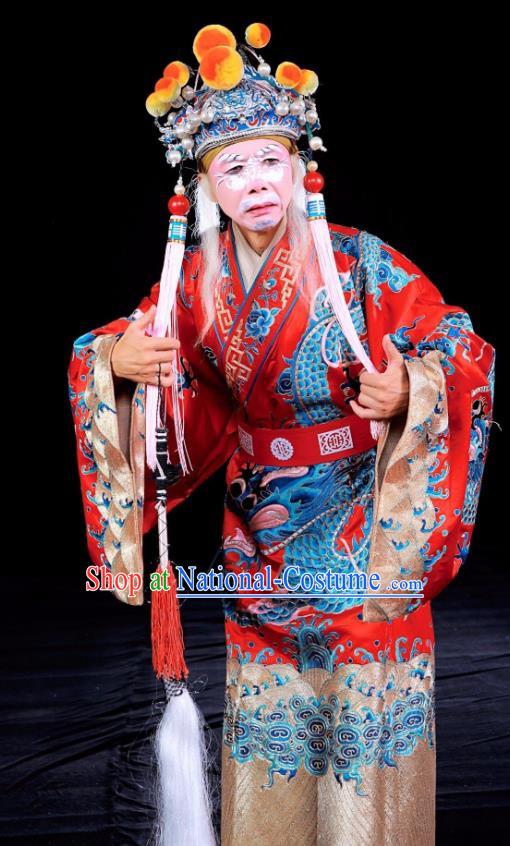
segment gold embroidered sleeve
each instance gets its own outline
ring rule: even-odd
[[[129,588],[124,589],[114,588],[113,592],[120,600],[129,604],[138,605],[143,604],[143,555],[142,551],[143,535],[142,525],[144,488],[144,451],[143,406],[145,389],[143,384],[137,385],[130,404],[126,402],[126,394],[121,390],[116,397],[114,379],[111,367],[111,354],[117,339],[117,335],[103,335],[96,338],[91,345],[95,354],[93,379],[89,380],[85,397],[89,420],[88,434],[89,442],[97,467],[97,480],[95,500],[106,524],[104,535],[104,553],[112,569],[112,575],[137,573],[142,575],[142,586],[135,596],[128,596]]]
[[[404,359],[409,378],[409,403],[406,421],[391,421],[385,440],[379,441],[376,462],[376,488],[374,506],[374,521],[371,539],[371,550],[367,573],[380,573],[379,593],[389,593],[387,589],[393,579],[421,579],[424,573],[422,548],[424,543],[423,526],[433,526],[435,521],[434,507],[428,492],[430,456],[439,437],[448,427],[448,413],[445,392],[445,378],[439,351],[433,350],[420,357]],[[410,591],[404,590],[389,598],[370,597],[365,600],[362,620],[369,622],[388,621],[405,614],[410,599],[398,595]]]

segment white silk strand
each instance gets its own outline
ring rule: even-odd
[[[178,339],[178,322],[176,316],[176,292],[181,272],[185,245],[181,242],[167,241],[156,312],[151,333],[153,337],[164,337],[168,335]],[[171,388],[173,420],[179,459],[183,474],[189,473],[191,468],[184,438],[184,416],[182,410],[182,400],[179,396],[179,379],[181,372],[179,350],[177,350],[174,367],[174,377]],[[150,383],[147,387],[146,404],[146,457],[148,466],[154,471],[156,467],[156,429],[167,422],[161,418],[162,410],[158,408],[158,387]]]
[[[359,338],[344,296],[343,287],[339,282],[339,276],[342,281],[349,279],[349,273],[343,273],[338,271],[335,260],[327,220],[323,218],[309,219],[310,225],[320,270],[327,292],[328,298],[342,330],[353,352],[369,373],[377,372],[376,368],[367,354]],[[385,426],[384,421],[370,420],[371,435],[376,439],[384,432]],[[322,195],[315,194],[314,199],[323,200]]]

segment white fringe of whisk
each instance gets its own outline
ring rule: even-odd
[[[159,786],[158,819],[156,846],[218,846],[212,822],[212,806],[207,779],[207,751],[205,742],[203,717],[189,691],[184,687],[181,693],[171,696],[156,734],[155,742],[158,761]]]
[[[167,240],[163,268],[160,283],[159,295],[155,318],[152,325],[152,336],[157,337],[169,336],[178,339],[178,329],[176,295],[181,271],[185,247],[185,243]],[[177,348],[174,367],[174,377],[171,387],[172,413],[179,460],[183,474],[189,473],[192,468],[185,442],[184,419],[182,400],[179,395],[179,385],[181,370],[179,350]],[[161,417],[167,413],[163,407],[159,407],[157,385],[148,384],[146,396],[146,452],[147,464],[152,470],[156,470],[156,428],[165,423]]]
[[[158,788],[156,846],[217,846],[212,820],[212,805],[208,782],[208,759],[203,716],[183,681],[163,678],[167,702],[163,716],[156,733],[155,742],[158,770]],[[167,515],[165,502],[158,502],[158,537],[160,566],[165,570],[170,568]]]
[[[345,336],[356,356],[369,373],[377,372],[376,368],[367,354],[359,338],[343,293],[343,286],[339,282],[339,276],[343,279],[349,279],[349,274],[339,273],[335,260],[327,221],[325,217],[309,217],[309,223],[311,230],[322,278],[326,287],[328,298],[338,321]],[[378,439],[385,429],[385,421],[370,420],[371,433],[374,439]],[[320,207],[324,208],[324,199],[322,194],[308,194],[308,203],[316,208]]]

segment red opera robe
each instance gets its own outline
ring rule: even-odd
[[[227,666],[222,777],[222,845],[244,843],[337,846],[371,843],[434,844],[435,792],[434,636],[430,602],[456,575],[468,553],[475,520],[492,419],[495,349],[476,334],[466,311],[446,304],[437,288],[413,262],[373,234],[329,223],[337,270],[350,273],[344,291],[359,337],[379,371],[384,369],[382,337],[387,332],[403,355],[411,384],[408,415],[392,421],[387,436],[364,454],[299,468],[254,465],[239,448],[237,425],[240,408],[252,425],[274,428],[312,425],[350,414],[349,399],[356,396],[359,369],[322,289],[317,296],[313,317],[299,291],[301,279],[286,233],[275,244],[248,292],[242,282],[231,223],[222,234],[223,266],[216,288],[216,319],[201,348],[193,345],[203,318],[200,301],[201,253],[197,245],[186,249],[178,294],[179,326],[186,441],[193,469],[168,488],[168,510],[173,509],[227,460],[222,562],[228,571],[256,573],[269,565],[274,574],[296,565],[313,576],[324,571],[380,573],[382,587],[397,579],[422,579],[424,598],[337,596],[225,599]],[[68,373],[90,561],[105,564],[115,573],[143,573],[142,536],[156,524],[153,481],[144,464],[144,385],[139,383],[127,408],[115,397],[109,361],[113,344],[129,323],[158,300],[158,282],[130,316],[113,321],[76,340]],[[122,601],[141,605],[142,591],[115,590]]]

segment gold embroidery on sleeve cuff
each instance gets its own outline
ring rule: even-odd
[[[104,537],[104,551],[114,576],[119,573],[141,575],[141,586],[134,596],[129,596],[129,585],[123,591],[115,587],[113,591],[121,601],[134,605],[143,605],[143,555],[142,551],[143,531],[142,527],[144,482],[144,437],[143,433],[144,401],[144,384],[136,386],[131,406],[129,462],[121,449],[116,401],[111,364],[111,354],[117,339],[117,335],[104,335],[95,339],[91,346],[95,352],[94,375],[87,388],[85,400],[90,413],[90,444],[97,467],[97,482],[95,497],[101,516],[106,522]]]
[[[377,451],[374,517],[368,573],[380,573],[380,593],[388,593],[387,587],[394,578],[421,579],[423,575],[423,559],[420,551],[424,543],[422,525],[432,526],[435,520],[434,506],[428,493],[430,448],[448,428],[448,411],[444,371],[440,362],[442,354],[434,349],[423,356],[404,359],[409,377],[410,392],[407,418],[401,435],[389,456],[385,446],[391,435],[391,424],[387,437],[379,442]],[[394,597],[377,599],[371,596],[364,601],[362,620],[369,622],[388,621],[405,614],[410,600],[401,598],[396,591]],[[381,469],[383,452],[386,465],[381,481],[379,477]]]

